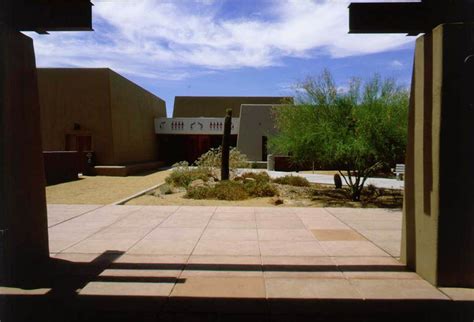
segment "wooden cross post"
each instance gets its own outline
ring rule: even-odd
[[[408,139],[405,180],[405,192],[401,259],[421,276],[436,286],[463,287],[474,287],[474,215],[474,173],[471,168],[474,163],[474,56],[474,0],[425,0],[420,3],[354,3],[350,5],[350,33],[406,33],[410,35],[424,34],[417,38],[414,63],[409,112]]]
[[[33,284],[45,269],[49,258],[49,254],[44,172],[41,139],[39,102],[35,58],[32,39],[22,34],[21,31],[35,31],[42,34],[52,31],[80,31],[92,30],[91,9],[92,5],[89,0],[0,0],[0,285],[27,286]]]

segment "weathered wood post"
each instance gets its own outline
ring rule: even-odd
[[[232,112],[231,108],[226,110],[226,115],[224,123],[224,129],[222,143],[222,148],[221,171],[221,180],[229,180],[229,167],[230,145],[230,140],[232,120]]]

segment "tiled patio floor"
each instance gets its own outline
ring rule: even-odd
[[[74,261],[89,261],[110,250],[123,253],[94,281],[81,290],[80,295],[122,295],[260,298],[348,298],[352,299],[381,298],[415,298],[446,299],[445,295],[413,273],[403,271],[404,267],[395,259],[399,255],[401,232],[401,212],[396,210],[328,208],[281,208],[113,206],[100,207],[49,205],[50,218],[65,218],[63,222],[50,227],[50,247],[54,257]],[[146,280],[160,279],[160,283],[150,283]],[[154,269],[147,269],[147,264],[155,264]],[[123,282],[128,277],[135,281]]]
[[[199,207],[157,206],[92,206],[48,205],[50,224],[49,232],[51,256],[67,269],[63,281],[72,281],[72,292],[82,304],[74,307],[82,309],[90,304],[95,308],[128,311],[138,309],[134,306],[140,298],[140,309],[147,308],[163,317],[171,314],[170,321],[177,321],[176,316],[185,312],[216,312],[220,310],[248,314],[276,314],[281,316],[311,309],[325,315],[329,310],[335,314],[359,312],[363,318],[367,312],[376,309],[381,312],[405,309],[410,313],[414,306],[420,312],[434,310],[422,305],[437,305],[457,301],[474,301],[474,291],[470,289],[437,289],[404,267],[397,259],[400,252],[401,224],[401,211],[377,209],[307,208]],[[36,294],[39,290],[24,290],[0,288],[1,294]],[[45,288],[44,294],[52,293]]]

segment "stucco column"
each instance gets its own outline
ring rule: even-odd
[[[417,38],[414,69],[414,83],[412,87],[412,103],[410,109],[409,141],[408,148],[402,248],[402,260],[424,278],[433,284],[439,286],[464,287],[474,287],[474,121],[474,55],[474,24],[459,24],[442,24],[429,34]]]
[[[17,31],[11,30],[4,26],[0,25],[0,282],[4,285],[19,285],[26,283],[40,271],[41,264],[49,258],[44,168],[43,163],[40,126],[40,116],[35,59],[32,39]]]

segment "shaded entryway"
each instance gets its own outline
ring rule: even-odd
[[[207,152],[212,148],[218,148],[222,143],[222,135],[162,135],[158,135],[158,155],[161,161],[165,161],[167,165],[182,161],[186,161],[191,164],[199,158],[203,154]],[[237,135],[231,135],[230,141],[230,145],[234,147],[237,145]]]

